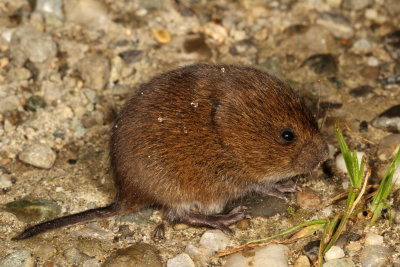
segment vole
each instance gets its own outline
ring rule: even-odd
[[[318,128],[315,118],[292,89],[273,76],[254,68],[241,66],[196,64],[172,70],[157,76],[140,87],[136,94],[127,101],[119,113],[111,131],[110,146],[110,159],[117,190],[115,202],[108,206],[89,210],[44,222],[27,229],[13,239],[18,240],[27,238],[50,229],[139,210],[144,206],[155,205],[164,208],[168,220],[173,223],[183,223],[193,226],[202,226],[219,229],[226,233],[231,233],[230,225],[249,216],[246,208],[239,206],[227,214],[220,214],[227,202],[253,192],[259,192],[279,196],[289,189],[280,183],[292,177],[309,172],[328,157],[327,145]]]

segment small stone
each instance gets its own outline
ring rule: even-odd
[[[350,251],[355,252],[357,252],[361,250],[362,246],[360,242],[356,241],[351,241],[347,246],[346,248]]]
[[[239,205],[247,206],[252,216],[257,217],[269,218],[270,217],[280,213],[285,213],[288,207],[288,203],[285,200],[278,198],[266,195],[253,194],[246,197],[241,200],[240,203],[232,203],[232,205],[228,205],[226,209],[231,210]]]
[[[6,189],[10,188],[13,184],[12,181],[12,177],[8,174],[6,174],[0,173],[0,189]]]
[[[24,199],[11,202],[4,205],[4,210],[8,212],[12,213],[21,221],[29,223],[37,221],[41,221],[53,219],[61,213],[61,207],[55,202],[50,201],[46,200],[33,200]]]
[[[160,44],[166,44],[171,42],[171,37],[170,33],[166,30],[162,29],[153,28],[151,29],[154,39]]]
[[[391,32],[384,36],[384,41],[385,47],[391,55],[396,61],[400,61],[400,30],[398,30]]]
[[[123,60],[126,64],[131,64],[137,62],[141,60],[143,55],[143,51],[139,50],[126,50],[128,51],[124,51],[118,54]]]
[[[59,19],[63,19],[64,15],[63,13],[62,0],[37,0],[36,2],[36,6],[35,11],[40,12],[45,14],[49,14],[58,18]]]
[[[302,191],[297,192],[296,197],[297,204],[302,208],[307,208],[318,207],[321,203],[321,201],[317,193],[314,191],[308,188],[303,188]]]
[[[379,66],[379,60],[375,57],[372,56],[368,57],[367,65],[368,64],[370,66],[376,67]]]
[[[335,161],[337,169],[338,169],[344,173],[346,174],[348,173],[347,170],[345,162],[342,154],[340,153],[341,154],[337,155]],[[358,152],[357,150],[356,154],[357,152],[358,163],[360,164],[362,159],[365,155],[365,153],[363,152]]]
[[[371,43],[367,38],[362,38],[364,39],[360,39],[353,43],[353,45],[350,50],[356,54],[365,54],[371,52],[372,48],[372,44]]]
[[[355,97],[364,97],[368,95],[369,94],[373,93],[374,89],[374,87],[367,85],[363,85],[359,86],[350,90],[349,94]]]
[[[337,259],[326,262],[323,265],[323,267],[356,267],[356,266],[352,260],[348,258],[343,258],[345,259]]]
[[[111,19],[107,13],[107,7],[101,2],[93,0],[80,0],[82,1],[72,2],[71,1],[72,5],[65,5],[65,14],[68,21],[73,23],[80,24],[86,27],[96,29],[101,29],[103,30],[108,28],[112,23]],[[66,4],[70,2],[63,2]]]
[[[43,243],[45,244],[40,244],[34,247],[34,254],[39,257],[44,261],[46,261],[57,253],[57,251],[53,246]]]
[[[114,236],[113,234],[105,230],[96,224],[94,223],[92,224],[86,225],[82,228],[78,230],[71,232],[71,235],[78,238],[78,237],[96,239],[105,240],[109,240],[113,238]]]
[[[12,68],[7,74],[7,79],[12,82],[15,81],[20,81],[27,80],[32,77],[32,76],[31,72],[27,69],[22,67],[14,67],[16,68]]]
[[[11,51],[12,55],[22,64],[27,58],[34,63],[41,63],[49,60],[53,60],[56,56],[57,52],[57,47],[51,36],[51,35],[38,31],[33,28],[29,27],[24,27],[14,33],[12,42]]]
[[[342,15],[334,13],[325,12],[320,15],[320,16],[317,20],[317,24],[318,24],[326,28],[330,31],[332,35],[338,38],[347,39],[351,39],[354,35],[354,31],[348,19]]]
[[[38,110],[39,108],[43,108],[46,106],[46,102],[45,101],[42,97],[36,95],[31,97],[27,100],[27,101],[25,105],[26,109],[34,112]]]
[[[373,4],[374,0],[344,0],[342,6],[347,9],[356,10],[360,10],[365,8]]]
[[[10,95],[5,97],[0,97],[0,113],[4,113],[10,111],[12,111],[16,109],[20,106],[20,102],[18,97],[14,95]]]
[[[331,74],[336,72],[337,70],[337,65],[336,60],[334,56],[330,54],[315,54],[307,59],[303,62],[302,66],[306,65],[310,67],[316,74],[327,74],[325,73]]]
[[[89,114],[87,112],[82,118],[82,125],[86,128],[90,128],[99,125],[103,125],[104,121],[103,114],[99,111],[94,111]]]
[[[142,243],[139,243],[123,249],[119,249],[106,259],[103,265],[105,267],[161,267],[162,265],[160,257],[158,252],[156,248],[150,244]]]
[[[189,225],[181,223],[176,223],[178,224],[174,224],[173,229],[179,231],[184,230],[189,228]]]
[[[225,248],[229,245],[230,241],[229,237],[220,230],[207,230],[202,236],[200,240],[200,244],[204,247],[208,248],[214,251],[226,249]]]
[[[23,151],[18,156],[20,160],[35,167],[48,169],[52,167],[55,161],[56,157],[56,155],[54,151],[48,146],[44,144],[36,143],[38,144],[33,144],[25,147]]]
[[[22,250],[17,250],[1,259],[0,260],[0,266],[3,267],[32,267],[36,266],[35,260],[34,258],[29,251],[20,249]]]
[[[78,65],[78,69],[81,74],[86,86],[92,89],[99,90],[104,89],[108,82],[110,73],[110,64],[107,58],[99,55],[90,55],[81,60]]]
[[[96,259],[91,259],[84,261],[82,265],[82,267],[99,267],[101,266],[98,260]]]
[[[381,236],[377,234],[369,232],[366,235],[365,240],[365,244],[368,245],[382,245],[383,243],[383,236]]]
[[[391,257],[391,253],[389,249],[385,247],[376,245],[371,245],[373,246],[367,245],[369,246],[365,246],[363,250],[361,251],[360,260],[362,266],[375,267],[380,267],[389,266],[390,259]]]
[[[339,247],[337,246],[332,246],[325,254],[324,258],[326,261],[330,261],[331,260],[343,258],[345,255],[344,251]]]
[[[293,267],[310,267],[311,265],[309,260],[307,256],[303,255],[299,256],[295,261]]]
[[[167,263],[167,267],[195,267],[195,265],[193,261],[188,254],[184,253],[182,253],[173,258],[168,260]]]
[[[82,252],[75,248],[71,248],[66,250],[65,250],[63,254],[68,263],[75,265],[77,265],[86,260],[90,259],[90,257]]]
[[[263,267],[267,266],[282,267],[288,267],[288,256],[289,250],[287,246],[281,245],[273,244],[265,247],[260,248],[250,251],[234,254],[227,257],[227,262],[222,266],[227,267],[244,267],[248,266],[255,267]]]
[[[374,127],[382,129],[391,132],[396,133],[400,133],[400,105],[396,105],[391,107],[373,119],[371,123]]]
[[[382,82],[385,86],[390,85],[400,85],[400,73],[396,73],[396,74],[389,76],[383,79],[382,78]]]
[[[320,244],[320,240],[316,240],[308,243],[304,246],[302,250],[305,255],[307,255],[307,256],[312,262],[316,260],[318,256],[319,248]]]

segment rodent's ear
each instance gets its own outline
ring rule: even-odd
[[[297,136],[294,131],[291,127],[285,127],[280,130],[278,138],[279,138],[280,143],[284,145],[288,145],[296,141],[297,140]]]

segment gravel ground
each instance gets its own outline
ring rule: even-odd
[[[345,135],[351,147],[365,153],[373,170],[372,181],[378,181],[400,140],[400,2],[396,0],[285,0],[281,1],[253,0],[174,0],[115,0],[0,0],[0,253],[0,266],[145,266],[232,266],[249,266],[229,263],[238,261],[227,258],[205,261],[218,248],[238,245],[250,240],[271,235],[305,220],[332,216],[344,206],[342,201],[326,207],[324,203],[349,187],[345,177],[338,169],[334,160],[338,150],[334,136],[334,123],[337,119],[346,127]],[[108,164],[108,133],[115,115],[128,96],[136,91],[139,84],[168,69],[197,62],[226,63],[256,66],[277,76],[297,90],[316,115],[331,149],[331,157],[324,166],[298,182],[304,191],[291,196],[288,204],[270,198],[259,204],[260,195],[249,201],[253,211],[253,219],[234,226],[236,235],[228,237],[212,232],[221,243],[208,243],[206,229],[196,229],[181,225],[166,225],[164,241],[151,240],[152,230],[163,220],[160,210],[149,209],[133,214],[57,230],[17,243],[9,240],[29,224],[54,217],[106,205],[112,201],[114,190]],[[331,266],[400,266],[400,215],[391,227],[383,217],[372,227],[366,226],[368,221],[361,217],[353,221],[337,245],[339,250],[329,256]],[[307,266],[316,236],[278,249],[283,253],[283,265]],[[397,187],[390,200],[396,210],[400,210],[400,191]],[[378,263],[369,265],[370,257]],[[117,261],[125,257],[129,263]],[[146,255],[145,261],[137,255]]]

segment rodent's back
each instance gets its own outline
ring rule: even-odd
[[[216,212],[228,200],[246,193],[258,184],[271,182],[307,172],[317,164],[326,153],[326,145],[319,133],[314,118],[291,89],[272,76],[252,68],[227,65],[193,65],[162,74],[141,86],[137,94],[130,99],[122,109],[113,129],[111,140],[111,159],[120,193],[119,200],[135,203],[139,202],[164,205],[172,207],[190,205],[194,203],[200,208],[213,206]],[[294,133],[296,138],[294,142],[285,142],[280,136],[285,129]]]

